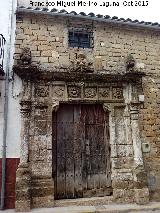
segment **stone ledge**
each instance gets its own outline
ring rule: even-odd
[[[102,71],[90,73],[80,72],[63,71],[59,71],[59,72],[53,68],[54,69],[40,68],[39,66],[33,65],[14,65],[13,68],[14,72],[21,78],[27,80],[36,81],[40,80],[57,81],[63,81],[70,82],[74,81],[78,82],[80,81],[93,82],[120,82],[118,81],[125,82],[130,82],[137,83],[145,75],[143,72],[139,72],[135,70],[134,72],[119,73],[115,71],[112,75],[110,71]]]

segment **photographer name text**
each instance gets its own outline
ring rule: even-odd
[[[30,6],[35,7],[65,7],[63,8],[70,7],[91,7],[93,6],[98,7],[96,6],[105,7],[139,7],[147,7],[149,5],[149,1],[141,0],[143,1],[127,1],[125,0],[120,2],[120,1],[86,1],[77,0],[73,1],[61,1],[57,0],[57,1],[40,2],[36,1],[30,1]]]

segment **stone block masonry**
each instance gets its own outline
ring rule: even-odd
[[[54,206],[54,185],[52,181],[52,116],[52,111],[57,110],[60,102],[80,101],[92,103],[97,102],[103,104],[104,110],[110,113],[109,122],[110,133],[111,161],[111,175],[114,201],[119,202],[136,202],[140,204],[148,203],[148,199],[155,200],[160,200],[160,145],[159,136],[160,122],[159,111],[160,65],[159,61],[160,53],[160,31],[130,27],[79,19],[62,18],[61,16],[53,17],[46,15],[36,15],[18,14],[22,17],[17,20],[15,60],[15,66],[17,70],[20,65],[20,55],[25,47],[29,47],[32,55],[32,65],[43,71],[39,74],[44,76],[37,79],[23,79],[23,86],[22,111],[24,107],[26,113],[22,128],[26,137],[21,140],[28,143],[27,151],[22,163],[27,163],[27,154],[29,159],[29,165],[27,168],[31,173],[31,180],[27,186],[31,191],[32,198],[30,203],[24,203],[28,208],[37,206],[41,203],[42,206]],[[93,48],[77,48],[69,47],[68,40],[68,29],[79,28],[88,29],[93,32],[93,38],[94,44]],[[109,82],[106,76],[111,75],[120,76],[125,75],[126,71],[125,61],[129,54],[132,54],[136,62],[136,70],[146,73],[138,83],[133,80],[120,81],[115,83],[113,79]],[[78,55],[84,55],[88,71],[94,71],[92,77],[84,78],[79,76],[76,69],[76,73],[80,80],[74,79],[74,71],[68,78],[64,73],[73,71],[77,65],[79,59]],[[33,67],[23,68],[21,76],[25,75],[25,71],[36,73]],[[141,147],[142,143],[150,145],[150,151],[144,153]],[[139,103],[139,95],[144,95],[144,103]],[[55,72],[63,74],[58,74],[58,81],[54,80],[56,77],[51,74]],[[30,122],[28,119],[28,113],[30,113]],[[23,144],[22,151],[26,143]],[[24,197],[28,196],[27,192]],[[100,76],[102,72],[104,76]]]
[[[88,21],[78,20],[73,21],[60,18],[50,18],[43,16],[43,18],[39,16],[24,16],[23,21],[17,22],[16,39],[15,63],[17,63],[17,58],[22,49],[27,46],[30,47],[33,52],[33,57],[32,61],[35,62],[45,64],[52,67],[55,66],[59,68],[64,69],[69,66],[76,56],[77,52],[82,52],[86,54],[89,61],[94,62],[94,68],[98,70],[98,66],[104,70],[123,72],[125,60],[128,53],[132,54],[136,60],[138,66],[139,63],[144,64],[144,69],[147,74],[159,74],[160,66],[158,62],[159,52],[159,48],[158,46],[160,42],[158,38],[159,36],[159,32],[150,31],[148,30],[132,29],[125,27],[121,27],[109,24],[99,23],[94,22],[94,27],[92,26],[92,22]],[[80,26],[84,28],[89,26],[93,28],[94,40],[94,48],[88,49],[81,49],[72,48],[68,46],[68,27],[74,27],[76,26]],[[61,58],[65,58],[65,60],[61,60]],[[100,45],[103,43],[103,46]]]

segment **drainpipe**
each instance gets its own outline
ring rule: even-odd
[[[2,174],[1,191],[1,204],[0,209],[2,210],[4,209],[4,205],[5,189],[5,176],[6,170],[5,172],[6,168],[6,143],[7,131],[7,127],[8,111],[8,98],[9,86],[8,65],[7,66],[5,78],[5,91],[4,102],[5,100],[4,107],[4,117],[3,134],[3,139],[2,156]]]
[[[6,150],[7,132],[8,110],[8,100],[9,90],[9,86],[10,76],[9,78],[10,73],[11,53],[12,35],[13,20],[14,12],[14,0],[10,0],[10,8],[11,10],[9,16],[10,16],[9,20],[9,24],[8,28],[10,33],[9,36],[7,48],[7,62],[6,66],[5,83],[5,91],[4,102],[5,100],[4,107],[4,117],[3,134],[3,139],[2,156],[2,174],[1,191],[1,198],[0,209],[3,210],[4,208],[5,189],[6,169]]]

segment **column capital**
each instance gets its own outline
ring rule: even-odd
[[[139,112],[140,104],[136,102],[137,103],[131,103],[130,106],[130,110],[131,120],[138,120],[139,116]]]
[[[130,105],[130,111],[134,113],[135,112],[139,113],[138,112],[140,107],[140,103],[138,102],[131,102]]]
[[[28,116],[29,116],[31,111],[32,102],[29,100],[21,100],[20,103],[21,107],[20,111],[22,116],[25,116],[23,117]]]

